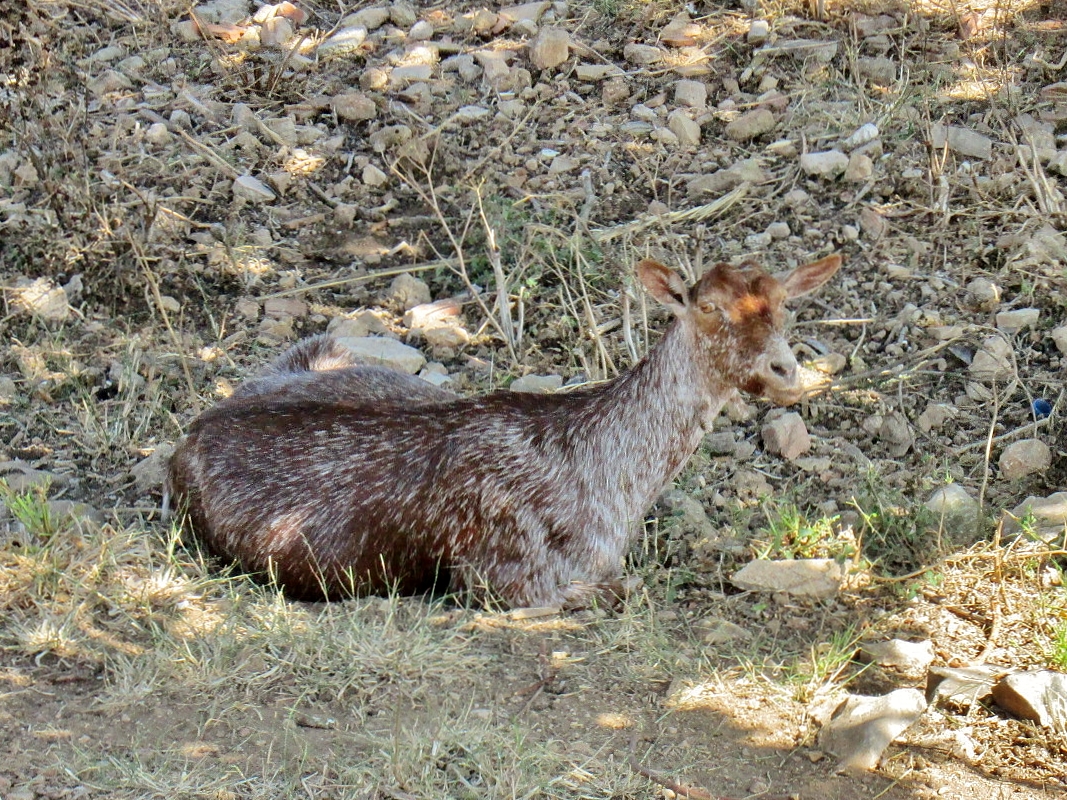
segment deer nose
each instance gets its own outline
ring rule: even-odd
[[[790,384],[794,382],[796,377],[796,362],[792,359],[774,359],[769,366],[770,372],[777,378],[783,382]]]

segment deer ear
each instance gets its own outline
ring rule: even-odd
[[[651,296],[678,316],[684,312],[688,305],[689,292],[684,282],[676,272],[655,261],[647,259],[641,261],[636,268],[637,275],[642,284]]]
[[[820,287],[834,275],[842,264],[842,257],[838,254],[832,254],[809,264],[798,267],[780,281],[785,290],[788,298],[795,298],[809,293]]]

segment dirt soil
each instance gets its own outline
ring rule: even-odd
[[[405,1],[378,6],[219,0],[195,8],[170,0],[24,0],[0,13],[0,463],[28,491],[0,507],[0,798],[776,797],[996,800],[1067,797],[1067,735],[1011,716],[988,700],[965,708],[931,708],[889,748],[876,771],[844,775],[816,735],[845,691],[875,695],[925,684],[925,673],[870,665],[855,657],[859,642],[895,638],[931,642],[935,665],[1067,669],[1067,595],[1062,586],[1063,533],[1017,538],[1018,523],[1000,524],[1023,500],[1067,489],[1065,432],[1067,85],[1061,83],[1066,9],[1061,4],[743,3],[741,8],[631,0],[580,0],[509,7]],[[773,412],[755,400],[730,411],[653,513],[629,567],[644,583],[626,608],[529,619],[425,598],[369,598],[329,605],[299,604],[220,569],[159,517],[161,465],[196,415],[300,337],[326,331],[394,336],[419,349],[460,394],[489,391],[530,373],[575,382],[610,378],[633,362],[668,322],[636,288],[630,266],[648,255],[696,277],[711,263],[754,258],[777,272],[837,251],[846,263],[832,285],[797,304],[791,336],[799,359],[831,385],[798,408],[812,442],[802,453],[772,453],[761,433]],[[830,599],[741,591],[730,577],[752,558],[836,557],[851,573]],[[459,298],[461,317],[420,330],[403,316],[415,302]],[[925,507],[934,491],[953,483],[979,508],[954,521]],[[1000,460],[1013,444],[1026,443],[1019,467]],[[39,512],[46,499],[85,504]]]

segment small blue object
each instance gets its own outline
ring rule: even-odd
[[[1037,419],[1043,419],[1049,417],[1052,412],[1052,406],[1046,399],[1035,399],[1032,404],[1033,412]]]

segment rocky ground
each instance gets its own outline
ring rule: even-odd
[[[1067,595],[1062,587],[1067,446],[1062,422],[1067,341],[1063,175],[1067,175],[1067,100],[1060,5],[747,3],[738,8],[615,0],[513,6],[214,2],[25,2],[0,17],[0,470],[8,478],[0,524],[0,751],[0,797],[569,797],[1046,798],[1067,794],[1067,732],[1059,673],[1039,673],[1031,711],[1008,696],[1006,671],[1067,670]],[[780,271],[834,252],[846,260],[833,284],[797,305],[792,335],[799,358],[830,387],[786,414],[753,403],[730,410],[656,509],[630,566],[646,586],[624,611],[532,619],[416,599],[372,599],[323,607],[289,602],[202,559],[158,521],[161,465],[194,416],[299,337],[326,330],[396,352],[398,366],[465,395],[503,387],[536,391],[613,376],[633,362],[667,323],[634,283],[630,266],[648,255],[696,277],[711,263],[751,258]],[[853,759],[829,718],[848,693],[900,700],[889,714],[916,716]],[[930,684],[963,679],[964,689],[918,694]]]

